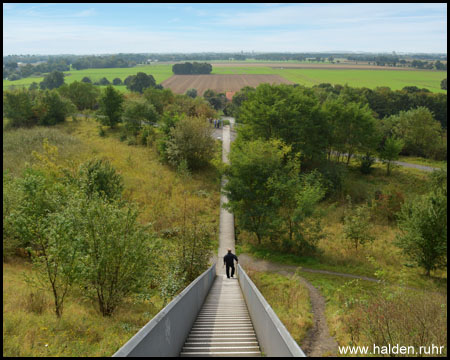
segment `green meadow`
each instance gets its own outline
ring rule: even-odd
[[[316,69],[275,69],[268,67],[214,67],[212,73],[217,74],[277,74],[290,81],[307,86],[311,86],[323,83],[339,84],[343,85],[347,84],[353,87],[362,87],[373,88],[385,86],[389,87],[393,90],[399,90],[406,86],[416,86],[420,88],[426,88],[433,92],[447,92],[444,90],[440,89],[440,82],[447,77],[447,71],[389,70],[382,70]]]
[[[120,78],[122,81],[130,75],[135,75],[139,72],[144,72],[153,76],[158,84],[173,75],[172,70],[172,65],[164,64],[166,65],[153,65],[139,66],[131,68],[115,68],[95,69],[73,70],[63,72],[68,75],[65,78],[65,83],[69,84],[75,81],[81,81],[86,76],[90,78],[93,82],[105,77],[111,82],[116,78]],[[25,86],[29,87],[33,81],[38,83],[42,81],[44,77],[29,77],[13,81],[3,80],[3,90],[10,88],[13,85],[19,87]],[[120,90],[126,92],[128,91],[125,86],[116,86]]]
[[[447,71],[394,70],[319,69],[274,69],[270,67],[251,67],[247,66],[239,67],[226,67],[214,66],[212,74],[277,74],[290,81],[307,86],[311,86],[323,83],[339,84],[360,87],[374,88],[384,86],[389,87],[393,90],[399,90],[406,86],[416,86],[420,88],[426,88],[433,92],[447,92],[439,88],[441,80],[447,77]],[[125,79],[128,75],[133,75],[141,71],[153,75],[157,83],[164,81],[173,75],[171,64],[159,64],[157,65],[148,65],[129,68],[89,69],[81,70],[73,70],[65,72],[67,76],[65,82],[69,84],[75,81],[80,81],[83,77],[87,76],[96,81],[104,77],[111,81],[115,78]],[[8,89],[13,85],[19,87],[24,86],[28,87],[33,82],[39,83],[44,77],[30,77],[13,81],[3,80],[3,90]],[[118,89],[124,92],[128,91],[125,86],[117,86]]]

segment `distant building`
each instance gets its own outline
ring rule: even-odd
[[[227,91],[225,95],[226,95],[226,98],[230,101],[232,101],[232,99],[234,95],[237,92],[235,91]]]

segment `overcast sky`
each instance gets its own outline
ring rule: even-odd
[[[171,3],[155,4],[100,4],[78,3],[55,4],[3,3],[3,54],[77,54],[175,52],[234,52],[238,51],[275,52],[303,52],[338,51],[447,53],[447,3],[377,4],[336,4],[294,4],[239,4],[235,3],[213,4],[175,4]]]

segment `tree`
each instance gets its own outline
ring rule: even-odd
[[[165,89],[159,90],[155,88],[147,88],[144,92],[144,98],[152,104],[160,115],[162,115],[166,107],[171,104],[175,102],[175,96],[170,89]]]
[[[39,86],[37,82],[32,82],[32,84],[30,84],[29,89],[30,91],[34,90],[38,90],[39,88]]]
[[[138,92],[142,94],[144,90],[151,87],[155,87],[156,83],[155,79],[152,75],[148,75],[142,72],[138,72],[135,76],[132,77],[126,85],[129,90],[132,91]]]
[[[433,115],[427,107],[419,107],[408,111],[402,111],[397,115],[393,116],[386,120],[389,124],[392,134],[403,140],[405,144],[403,149],[405,154],[412,154],[420,156],[430,157],[439,141],[441,136],[442,130],[440,123],[433,118]]]
[[[276,191],[272,197],[273,201],[278,202],[279,209],[274,219],[279,218],[278,226],[279,238],[283,238],[283,250],[296,253],[302,255],[316,251],[316,244],[320,237],[320,231],[316,231],[315,226],[319,225],[319,217],[316,210],[316,205],[325,195],[326,189],[323,185],[323,180],[321,174],[316,170],[309,173],[300,173],[300,164],[297,157],[289,156],[282,170],[269,179],[268,186]],[[307,221],[314,215],[315,223]]]
[[[211,105],[215,110],[219,110],[223,109],[227,101],[226,97],[224,93],[217,93],[210,89],[209,89],[204,92],[203,96]]]
[[[46,90],[40,95],[36,110],[39,114],[38,121],[38,125],[54,125],[58,123],[64,122],[66,117],[71,115],[76,111],[76,107],[71,101],[60,96],[56,90]]]
[[[92,81],[89,77],[85,76],[81,81],[85,83],[92,83]]]
[[[123,119],[125,126],[126,131],[131,134],[136,135],[142,127],[143,123],[156,123],[159,116],[155,109],[153,105],[148,102],[144,99],[139,98],[137,99],[131,99],[126,101],[124,110]]]
[[[447,90],[447,78],[446,78],[442,80],[440,84],[441,89]]]
[[[190,89],[189,89],[186,91],[186,95],[190,97],[195,98],[197,97],[197,90],[192,88]]]
[[[211,64],[205,63],[201,63],[195,62],[193,63],[187,62],[183,63],[175,64],[172,66],[172,70],[174,74],[207,74],[211,73],[212,69],[212,68]]]
[[[99,88],[96,87],[90,83],[76,81],[68,85],[66,84],[58,88],[58,92],[63,96],[69,99],[77,106],[78,110],[94,109],[97,103],[100,92]]]
[[[40,88],[43,90],[47,89],[51,90],[59,87],[64,84],[64,76],[63,72],[54,70],[51,73],[44,77],[44,79],[40,84]]]
[[[353,154],[358,151],[363,152],[374,150],[378,142],[378,135],[375,121],[370,110],[367,105],[362,105],[355,102],[347,102],[342,98],[327,100],[324,104],[324,110],[328,117],[328,121],[330,125],[329,154],[332,148],[340,154],[347,154],[347,166]]]
[[[120,78],[117,78],[113,79],[113,85],[122,85],[122,80]]]
[[[61,317],[65,298],[70,288],[78,278],[79,269],[77,260],[80,254],[78,224],[75,214],[79,204],[79,197],[77,192],[74,188],[55,181],[47,174],[40,170],[27,168],[23,177],[17,182],[21,193],[19,207],[11,214],[16,232],[28,245],[28,249],[31,254],[33,264],[37,271],[39,281],[38,286],[50,287],[54,300],[56,317]]]
[[[244,139],[252,140],[257,139],[268,139],[276,138],[291,146],[294,153],[301,152],[302,156],[302,162],[320,159],[324,156],[327,145],[328,127],[319,102],[312,90],[300,87],[294,87],[286,85],[278,85],[260,84],[255,91],[248,92],[248,99],[242,103],[239,113],[239,118],[243,125],[238,134]]]
[[[415,199],[404,204],[399,215],[398,224],[401,234],[397,236],[397,245],[402,249],[405,254],[419,266],[425,269],[427,275],[429,276],[431,271],[437,269],[442,268],[447,266],[447,194],[446,181],[447,173],[443,172],[445,179],[427,194],[419,196]]]
[[[110,81],[105,77],[104,77],[100,79],[98,83],[99,83],[99,85],[105,86],[110,85]]]
[[[387,166],[387,174],[389,177],[390,173],[390,167],[391,163],[395,160],[398,160],[399,156],[400,153],[404,145],[404,144],[403,140],[395,138],[396,137],[388,137],[386,140],[382,150],[380,152],[380,157]]]
[[[112,128],[119,122],[121,121],[121,117],[123,112],[123,104],[124,100],[123,96],[119,91],[114,89],[110,84],[103,92],[99,102],[99,113],[102,115],[97,119],[104,125],[109,126]]]
[[[5,64],[4,67],[9,70],[15,70],[18,66],[17,62],[9,62]]]
[[[176,123],[174,127],[170,131],[170,137],[167,143],[167,149],[166,149],[168,161],[175,166],[179,166],[181,162],[186,161],[188,168],[194,170],[206,166],[213,157],[214,147],[214,139],[212,136],[212,130],[207,121],[201,118],[192,118],[184,117]]]
[[[233,143],[230,158],[231,164],[226,171],[228,181],[224,187],[229,201],[223,206],[235,215],[241,229],[249,231],[256,235],[258,244],[262,243],[263,238],[269,236],[274,229],[280,204],[276,197],[276,187],[269,185],[274,177],[282,171],[284,157],[291,150],[278,140],[267,141],[259,139],[248,142],[238,141]]]
[[[24,89],[19,90],[11,91],[4,91],[3,98],[3,108],[4,116],[9,119],[9,126],[16,127],[20,127],[24,126],[28,127],[37,124],[37,119],[34,113],[33,106],[33,101],[30,93]]]
[[[83,247],[83,255],[80,260],[83,264],[82,283],[86,288],[85,294],[92,299],[96,299],[99,305],[99,309],[103,316],[110,316],[127,295],[140,290],[148,283],[150,270],[154,264],[151,259],[153,255],[151,241],[152,236],[146,227],[140,225],[137,219],[139,213],[134,206],[121,207],[115,202],[105,202],[101,199],[94,197],[84,205],[82,223],[79,230]]]

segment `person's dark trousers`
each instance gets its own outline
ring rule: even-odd
[[[229,270],[231,267],[231,277],[233,277],[235,272],[235,267],[233,266],[226,265],[226,270],[227,278],[230,278]]]

